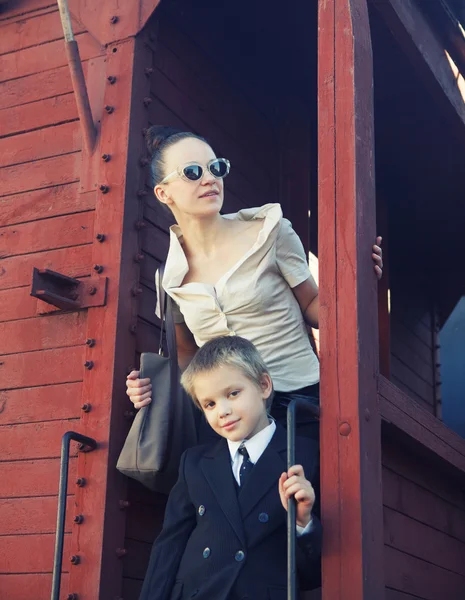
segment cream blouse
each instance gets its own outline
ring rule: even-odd
[[[181,284],[188,270],[188,264],[182,246],[182,232],[177,224],[170,228],[170,245],[162,283],[163,287],[177,305],[174,315],[175,322],[185,322],[199,347],[212,338],[227,335],[239,335],[253,342],[261,354],[270,371],[276,391],[292,391],[319,382],[319,362],[312,349],[299,305],[291,289],[308,279],[310,274],[306,255],[301,242],[288,220],[283,218],[280,204],[268,204],[261,207],[245,209],[234,214],[222,215],[228,219],[248,220],[257,219],[263,220],[263,225],[253,246],[240,260],[213,285],[193,282]]]

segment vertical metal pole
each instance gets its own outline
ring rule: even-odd
[[[291,497],[288,502],[287,521],[287,562],[288,566],[287,581],[288,590],[287,595],[288,600],[296,600],[296,507],[296,502],[294,497]],[[296,399],[292,399],[289,403],[287,410],[287,467],[288,469],[295,464],[295,429]]]
[[[86,436],[70,431],[64,434],[62,438],[58,502],[56,535],[52,582],[51,600],[59,600],[60,594],[64,539],[66,511],[66,503],[68,479],[70,441],[74,440],[84,444],[89,450],[93,450],[98,446],[95,440]]]

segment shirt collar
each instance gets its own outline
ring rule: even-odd
[[[233,441],[227,440],[232,463],[236,459],[240,445],[244,442],[244,444],[249,454],[250,460],[254,465],[261,456],[271,440],[276,430],[276,424],[274,420],[272,420],[269,425],[256,434],[251,438],[247,440]]]
[[[162,284],[164,289],[167,290],[181,286],[183,280],[189,269],[188,263],[182,247],[182,232],[178,224],[170,226],[170,242],[169,247]],[[265,219],[265,224],[259,235],[257,247],[263,244],[270,235],[272,231],[277,231],[280,220],[282,217],[282,210],[280,205],[276,203],[270,203],[263,206],[243,209],[235,213],[222,215],[224,219],[248,221],[256,219]]]

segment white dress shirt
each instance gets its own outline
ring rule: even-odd
[[[245,209],[233,214],[223,215],[224,219],[245,221],[260,220],[262,225],[255,242],[248,252],[213,285],[197,282],[182,283],[189,268],[182,244],[182,233],[178,225],[171,226],[170,243],[162,284],[164,289],[174,299],[173,316],[175,322],[185,322],[200,347],[209,340],[220,336],[239,335],[254,343],[269,368],[275,390],[283,392],[296,390],[319,382],[319,363],[312,349],[300,307],[291,289],[311,277],[307,257],[301,242],[288,220],[283,218],[280,204],[268,204],[261,207]]]
[[[239,452],[239,448],[243,443],[248,452],[250,461],[254,464],[258,461],[270,442],[276,430],[276,423],[272,420],[268,426],[263,429],[250,439],[237,441],[233,441],[227,440],[228,445],[231,458],[232,471],[237,483],[240,485],[240,469],[244,458]],[[312,519],[305,528],[296,525],[297,535],[299,536],[309,532],[312,524]],[[249,476],[253,478],[253,470]]]

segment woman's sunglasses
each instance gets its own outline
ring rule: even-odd
[[[175,176],[177,176],[187,181],[197,181],[201,179],[204,172],[204,168],[202,165],[195,163],[190,163],[186,165],[178,167],[177,169],[165,177],[159,184],[164,184],[166,183]],[[214,178],[221,179],[227,176],[230,170],[230,161],[224,158],[215,158],[207,163],[206,168]]]

